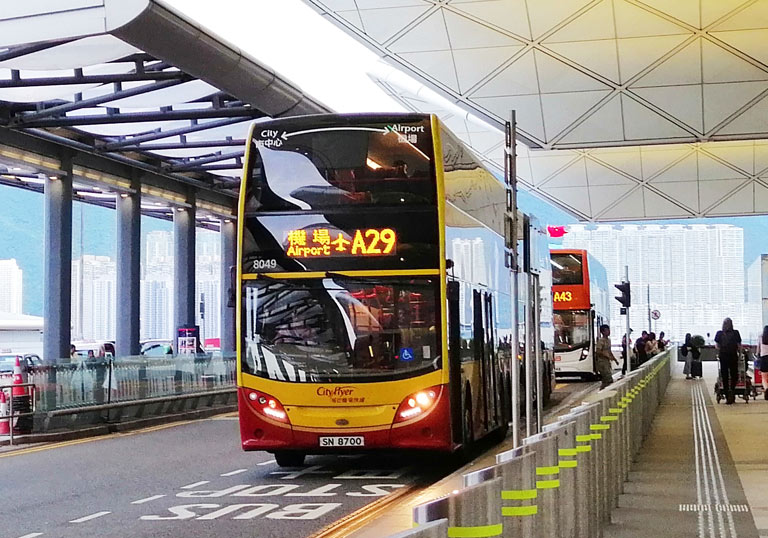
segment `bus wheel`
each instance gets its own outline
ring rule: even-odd
[[[474,445],[474,432],[471,402],[469,395],[467,392],[467,401],[463,407],[462,417],[462,430],[463,428],[462,437],[462,457],[468,461],[471,455]]]
[[[277,463],[280,467],[298,467],[303,465],[306,455],[300,452],[286,451],[279,451],[274,453],[275,459]]]

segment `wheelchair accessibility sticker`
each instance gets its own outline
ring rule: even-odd
[[[408,348],[401,348],[399,353],[401,361],[410,361],[414,359],[414,355],[413,348],[406,347]]]

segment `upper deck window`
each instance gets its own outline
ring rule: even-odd
[[[246,212],[347,209],[351,206],[407,206],[436,204],[431,128],[427,118],[421,121],[402,123],[311,124],[306,121],[276,122],[274,127],[257,128],[254,133],[246,202]]]
[[[581,254],[551,254],[552,278],[553,285],[580,285],[584,283],[583,274],[583,259]]]

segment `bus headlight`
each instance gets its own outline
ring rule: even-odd
[[[282,423],[290,424],[286,411],[282,404],[275,398],[262,392],[249,389],[246,389],[247,397],[252,408],[259,414]]]
[[[394,420],[395,423],[406,421],[412,419],[421,415],[433,407],[435,403],[439,398],[442,391],[442,386],[435,386],[410,395],[404,399],[398,408]]]
[[[589,352],[588,348],[583,348],[580,357],[580,361],[587,359]]]

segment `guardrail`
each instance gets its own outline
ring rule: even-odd
[[[27,382],[22,386],[30,388],[30,411],[24,409],[25,433],[44,433],[82,428],[94,425],[173,414],[233,406],[235,401],[236,373],[236,360],[234,356],[202,354],[191,356],[101,358],[72,361],[70,359],[26,367]],[[12,387],[20,385],[0,386],[10,396]],[[19,414],[16,409],[13,420],[18,420]]]
[[[236,361],[234,356],[199,355],[191,357],[151,357],[103,358],[73,362],[58,362],[31,367],[28,373],[28,381],[37,387],[37,410],[44,412],[116,402],[132,401],[164,396],[178,395],[209,390],[234,387],[236,380]]]
[[[475,538],[507,537],[542,538],[600,538],[628,478],[631,464],[651,426],[653,418],[671,377],[671,352],[667,351],[655,357],[606,389],[598,392],[583,403],[544,428],[543,432],[524,440],[523,446],[496,455],[496,465],[464,475],[464,488],[447,496],[416,506],[413,511],[414,529],[397,534],[396,538],[445,537],[471,536]]]

